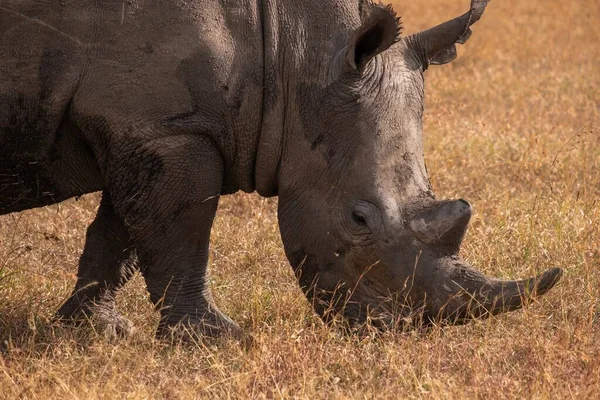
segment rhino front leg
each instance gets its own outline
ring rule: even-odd
[[[79,321],[85,318],[93,317],[99,329],[109,336],[130,334],[132,330],[132,324],[115,310],[115,294],[133,275],[137,268],[137,260],[135,248],[121,218],[114,212],[111,195],[105,190],[95,219],[88,229],[84,249],[79,264],[77,283],[70,298],[62,305],[57,314],[61,320],[72,321]]]
[[[161,320],[156,336],[167,336],[175,328],[185,336],[189,333],[211,337],[225,335],[240,336],[241,331],[238,325],[222,313],[214,303],[207,283],[207,269],[210,233],[223,183],[224,165],[221,154],[211,139],[202,136],[180,135],[155,139],[141,144],[129,139],[111,148],[120,153],[112,155],[107,177],[117,212],[124,217],[125,224],[135,244],[151,300],[161,312]],[[124,149],[130,149],[129,153],[121,153]]]

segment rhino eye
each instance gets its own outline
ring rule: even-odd
[[[354,212],[352,214],[352,218],[354,222],[360,225],[366,226],[366,221],[365,217],[361,214]]]

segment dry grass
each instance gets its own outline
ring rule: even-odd
[[[141,331],[129,340],[109,342],[89,328],[69,328],[52,324],[50,318],[72,287],[85,232],[98,204],[97,194],[47,208],[0,217],[0,398],[158,398],[251,397],[350,398],[469,397],[600,398],[600,131],[598,125],[600,98],[600,10],[597,0],[543,1],[494,0],[455,64],[429,69],[426,122],[426,157],[438,198],[464,197],[472,201],[477,212],[463,249],[464,257],[491,275],[510,277],[531,275],[553,265],[567,269],[562,284],[529,309],[470,325],[434,331],[428,334],[385,335],[379,339],[344,337],[321,325],[300,293],[283,253],[276,222],[276,199],[264,200],[254,195],[236,195],[222,200],[212,240],[213,285],[220,306],[255,336],[256,346],[248,352],[236,344],[223,344],[219,349],[202,347],[169,347],[152,339],[157,316],[149,304],[142,280],[137,277],[119,299],[120,306]],[[464,11],[467,1],[433,0],[425,2],[396,2],[409,33]]]

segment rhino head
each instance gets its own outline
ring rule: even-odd
[[[448,63],[456,57],[456,44],[465,42],[471,34],[470,26],[480,18],[487,4],[487,0],[473,0],[469,12],[431,29],[400,38],[400,24],[391,8],[363,2],[358,27],[330,47],[323,70],[297,84],[286,105],[285,130],[277,172],[280,229],[286,253],[297,274],[301,286],[317,312],[327,321],[340,314],[354,324],[368,320],[385,327],[413,321],[416,314],[422,322],[459,323],[520,308],[527,299],[547,292],[561,277],[561,269],[551,269],[536,277],[521,281],[505,281],[488,278],[457,256],[472,213],[472,206],[465,200],[436,201],[428,176],[423,155],[422,120],[424,101],[424,71],[431,65]]]

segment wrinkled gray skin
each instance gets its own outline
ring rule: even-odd
[[[455,57],[455,43],[464,43],[486,6],[486,0],[474,0],[467,14],[427,31],[400,39],[398,22],[391,9],[360,0],[144,1],[63,1],[1,0],[0,5],[0,215],[42,206],[94,191],[104,192],[98,214],[88,231],[74,292],[57,313],[61,318],[74,320],[95,313],[111,332],[127,332],[131,325],[114,310],[114,295],[139,267],[144,276],[152,300],[162,312],[159,334],[181,324],[202,335],[240,334],[240,328],[216,308],[207,286],[208,242],[219,195],[242,191],[279,196],[280,229],[288,257],[310,302],[327,322],[340,313],[353,325],[370,319],[380,327],[402,326],[417,314],[426,323],[437,321],[455,323],[519,308],[525,299],[548,291],[561,275],[556,268],[528,281],[504,282],[485,277],[456,256],[472,211],[465,200],[436,202],[424,163],[422,141],[423,73],[430,64],[445,64]]]

